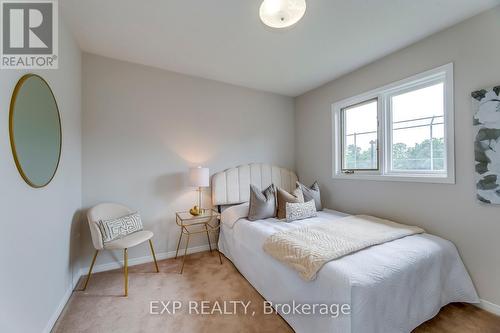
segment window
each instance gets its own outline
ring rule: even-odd
[[[454,183],[453,107],[453,65],[449,64],[352,98],[333,104],[333,147],[334,177],[347,179],[389,180]]]
[[[342,171],[367,170],[378,170],[378,116],[377,99],[375,99],[341,109],[342,133]]]
[[[445,171],[444,144],[444,86],[443,81],[428,87],[420,88],[395,95],[390,97],[391,141],[391,172],[436,172],[441,173]]]

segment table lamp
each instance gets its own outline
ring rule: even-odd
[[[195,205],[190,211],[191,214],[195,216],[199,215],[204,211],[201,207],[202,199],[202,187],[209,187],[209,169],[200,166],[195,168],[191,168],[189,171],[189,184],[193,187],[197,187],[199,192],[198,201],[198,205]]]

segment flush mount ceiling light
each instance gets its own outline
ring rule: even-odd
[[[306,9],[306,0],[264,0],[260,7],[259,15],[263,23],[268,26],[274,28],[284,28],[289,27],[295,24],[304,16]]]

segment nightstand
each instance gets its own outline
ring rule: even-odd
[[[189,244],[190,237],[197,234],[205,233],[208,239],[209,248],[211,253],[212,250],[210,238],[210,232],[219,233],[220,225],[220,213],[213,209],[203,209],[203,212],[199,215],[195,216],[186,211],[176,213],[176,222],[181,228],[181,233],[179,237],[175,258],[177,258],[181,240],[185,234],[187,238],[180,274],[182,274]],[[217,242],[215,245],[219,258],[220,264],[222,264],[222,261],[220,253],[218,249]]]

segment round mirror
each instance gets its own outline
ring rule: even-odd
[[[43,187],[50,183],[56,172],[60,160],[62,137],[60,117],[55,98],[47,82],[40,76],[33,74],[29,74],[22,77],[17,84],[13,93],[10,106],[10,141],[16,165],[23,179],[31,186],[37,188]]]

